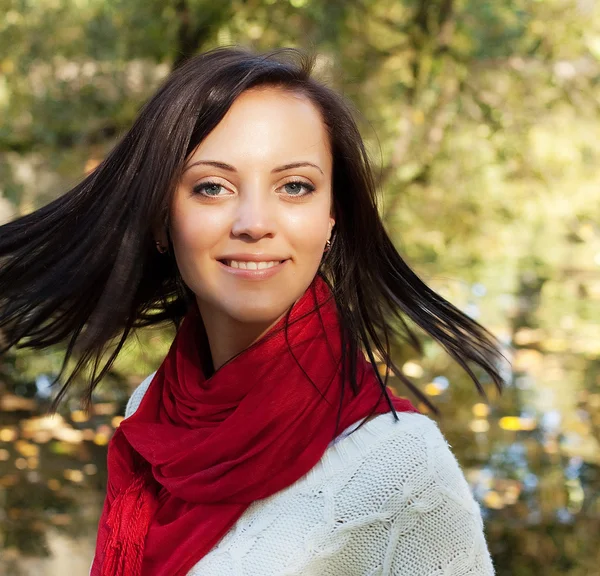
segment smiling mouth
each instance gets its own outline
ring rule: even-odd
[[[285,260],[267,261],[262,261],[258,262],[254,261],[221,260],[218,261],[229,267],[237,269],[252,270],[262,270],[266,269],[271,268],[285,262]]]

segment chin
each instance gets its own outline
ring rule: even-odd
[[[299,278],[291,276],[277,282],[249,283],[244,286],[232,286],[228,284],[212,284],[209,289],[204,291],[203,299],[205,308],[215,319],[222,318],[228,318],[236,323],[269,325],[274,323],[285,314],[302,295],[306,290],[312,278],[308,278],[305,283]]]
[[[223,312],[237,322],[247,324],[269,324],[273,323],[281,317],[292,305],[295,301],[283,302],[279,301],[275,302],[270,301],[264,297],[261,303],[251,301],[251,300],[231,306],[223,306]]]

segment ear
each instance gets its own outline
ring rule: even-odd
[[[333,228],[335,225],[335,219],[332,217],[330,217],[329,220],[329,228],[328,233],[327,240],[330,240],[332,235]]]
[[[165,223],[161,221],[156,221],[152,227],[152,234],[154,242],[159,242],[163,246],[168,246],[168,238]]]

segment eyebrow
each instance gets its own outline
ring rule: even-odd
[[[185,172],[193,166],[202,165],[207,165],[222,169],[233,173],[237,173],[237,169],[233,166],[223,162],[207,160],[195,162],[186,167],[183,172]],[[288,170],[301,167],[313,167],[323,174],[322,169],[316,164],[309,162],[296,162],[294,163],[287,164],[278,167],[272,170],[272,173],[279,173]]]

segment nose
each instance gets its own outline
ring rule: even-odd
[[[246,190],[239,195],[236,211],[232,228],[232,236],[255,240],[261,239],[266,236],[273,236],[275,232],[275,226],[272,202],[268,194],[263,190],[257,188],[253,190]]]

